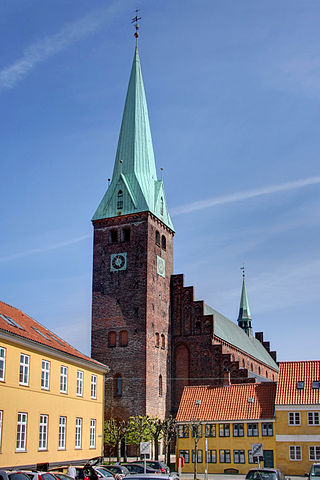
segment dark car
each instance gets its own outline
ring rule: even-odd
[[[154,460],[146,460],[146,465],[151,468],[152,468],[160,473],[170,474],[170,470],[168,466],[164,463],[162,461]],[[137,461],[139,462],[135,462],[135,463],[144,464],[144,461]]]
[[[146,472],[144,472],[144,465],[137,463],[132,462],[128,463],[122,463],[121,465],[125,466],[129,471],[130,474],[150,473],[158,473],[157,470],[154,469],[147,466],[146,467]]]
[[[278,469],[270,468],[254,468],[250,470],[249,471],[246,476],[246,480],[285,480],[285,477],[282,472]]]
[[[113,474],[117,480],[119,479],[120,480],[126,476],[127,475],[129,475],[129,471],[125,466],[121,465],[115,465],[105,464],[101,466],[104,468],[105,468]]]
[[[29,478],[27,475],[20,471],[16,471],[0,470],[0,480],[29,480]]]
[[[159,473],[153,474],[146,474],[143,473],[139,474],[131,474],[126,478],[129,480],[159,480],[159,478],[162,480],[177,480],[178,477],[174,477],[170,475],[165,474],[159,475]]]
[[[310,472],[308,476],[309,476],[309,480],[319,480],[320,478],[320,463],[314,463],[311,468]]]

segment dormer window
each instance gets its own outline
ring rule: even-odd
[[[161,197],[160,200],[160,215],[163,215],[164,209],[164,204],[163,197]]]
[[[298,381],[297,384],[297,389],[299,390],[303,390],[304,388],[304,381]]]
[[[118,191],[117,200],[117,209],[120,210],[123,208],[123,191],[121,190]]]
[[[319,381],[313,381],[312,384],[312,389],[318,389],[319,391]]]

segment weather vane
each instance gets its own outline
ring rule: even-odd
[[[239,269],[242,271],[242,275],[244,279],[245,277],[245,267],[244,266]]]
[[[136,39],[136,45],[139,36],[138,29],[139,31],[139,26],[138,21],[142,18],[138,16],[139,14],[139,9],[136,9],[135,12],[136,12],[136,16],[132,19],[131,23],[134,24],[135,30],[134,36]]]

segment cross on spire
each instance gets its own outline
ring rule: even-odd
[[[139,9],[136,9],[135,12],[136,12],[136,16],[131,20],[131,23],[134,24],[135,30],[134,36],[136,39],[136,46],[137,44],[137,43],[139,35],[138,30],[139,30],[139,26],[138,21],[141,20],[141,17],[137,16],[139,15]]]

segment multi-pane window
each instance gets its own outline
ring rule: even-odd
[[[233,451],[234,457],[234,463],[245,463],[245,451],[243,450],[235,450]]]
[[[76,392],[77,396],[83,396],[83,371],[79,370],[77,370],[77,379]]]
[[[40,415],[40,419],[39,438],[39,450],[47,450],[47,446],[48,428],[48,415]]]
[[[262,436],[273,436],[273,423],[269,422],[266,422],[262,423]]]
[[[195,424],[191,425],[191,433],[193,438],[198,438],[202,437],[202,425],[200,424]]]
[[[230,450],[228,449],[226,450],[222,449],[220,450],[219,451],[219,459],[220,463],[231,463],[231,457]]]
[[[26,449],[26,439],[27,419],[27,413],[18,413],[17,430],[16,447],[16,451],[25,451]]]
[[[248,423],[247,426],[247,435],[251,437],[254,436],[258,436],[259,434],[258,427],[258,423]]]
[[[181,438],[189,438],[189,425],[179,425],[178,428],[178,437]]]
[[[214,424],[206,424],[205,427],[205,437],[215,437],[216,435],[216,425]]]
[[[302,459],[302,457],[301,446],[300,446],[294,445],[296,446],[289,446],[289,460],[301,461]]]
[[[66,447],[66,426],[67,418],[64,416],[60,416],[59,419],[59,432],[58,449],[65,449]]]
[[[201,449],[197,449],[196,452],[197,450],[197,463],[202,463],[203,461],[203,453]],[[195,450],[192,450],[192,463],[195,463]]]
[[[60,392],[63,393],[67,393],[68,375],[68,368],[65,366],[61,365],[60,370]]]
[[[96,446],[96,419],[91,419],[90,422],[90,448],[95,448]]]
[[[318,425],[320,424],[319,413],[320,412],[308,412],[308,425]]]
[[[1,453],[2,439],[2,428],[3,416],[3,412],[4,411],[0,410],[0,451]]]
[[[288,424],[291,425],[300,425],[300,412],[289,412],[288,415]]]
[[[29,371],[30,359],[29,355],[24,354],[20,354],[20,363],[19,380],[19,384],[22,385],[26,385],[26,387],[29,383]]]
[[[207,450],[207,463],[216,463],[217,461],[217,451],[215,450]]]
[[[320,459],[320,446],[309,446],[309,460],[312,461],[319,461]]]
[[[185,461],[185,463],[189,463],[190,461],[189,454],[189,450],[179,450],[179,457],[183,457]]]
[[[230,424],[220,424],[219,427],[219,436],[222,437],[229,437],[230,435]]]
[[[6,349],[2,347],[0,347],[0,381],[4,381],[5,379],[5,363],[6,353]]]
[[[91,398],[96,399],[97,397],[97,376],[92,374],[91,377]]]
[[[237,424],[233,424],[233,436],[236,437],[243,437],[244,435],[244,424],[242,423],[235,423]]]
[[[76,419],[75,436],[75,448],[77,449],[81,449],[82,428],[82,418],[77,417]]]
[[[41,381],[41,388],[44,389],[48,390],[49,389],[50,373],[50,362],[42,359]]]

